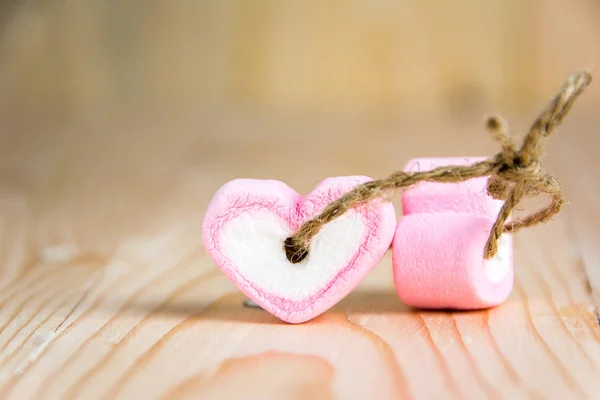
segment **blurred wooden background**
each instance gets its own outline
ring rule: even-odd
[[[587,66],[593,70],[600,56],[600,2],[595,0],[454,0],[293,1],[287,0],[172,0],[12,0],[0,2],[0,195],[34,196],[47,200],[28,205],[41,215],[47,211],[70,210],[77,197],[76,221],[83,221],[97,233],[84,244],[108,255],[121,236],[156,222],[158,216],[177,208],[163,199],[187,173],[206,189],[196,205],[200,214],[210,194],[230,178],[244,177],[281,179],[304,193],[326,176],[360,174],[379,178],[403,166],[409,157],[456,156],[459,146],[449,147],[449,141],[474,144],[473,154],[492,154],[498,150],[483,128],[483,116],[496,111],[509,120],[513,133],[520,136],[570,72]],[[560,142],[596,143],[593,131],[600,85],[592,84],[569,120],[586,119],[577,133],[562,134],[550,144],[549,152],[565,149]],[[314,164],[318,158],[320,167],[296,173],[295,167]],[[57,234],[46,234],[40,242],[65,240]],[[288,148],[295,149],[292,167],[286,168]],[[117,213],[119,224],[106,224],[106,215]],[[49,226],[61,233],[62,221],[57,217]],[[132,209],[118,204],[144,204]]]
[[[567,74],[581,67],[595,68],[600,58],[600,2],[593,0],[457,0],[449,2],[437,0],[358,0],[306,1],[274,0],[170,1],[148,0],[48,0],[44,1],[6,0],[0,3],[0,106],[5,115],[34,112],[73,115],[91,112],[156,108],[177,110],[234,109],[298,114],[371,113],[386,115],[428,115],[443,117],[467,110],[481,112],[498,109],[515,110],[541,105],[540,98],[546,99]]]
[[[325,177],[347,175],[386,176],[412,158],[495,154],[499,149],[483,128],[483,115],[499,111],[509,122],[514,135],[521,135],[572,71],[588,67],[595,76],[600,53],[600,1],[596,0],[195,0],[0,0],[0,399],[199,398],[390,398],[514,398],[583,399],[599,397],[600,343],[600,269],[597,158],[600,84],[593,82],[548,147],[544,165],[562,181],[571,204],[553,223],[515,235],[516,288],[503,307],[472,313],[423,312],[402,306],[394,292],[389,254],[358,289],[322,317],[301,327],[282,325],[262,311],[241,307],[244,299],[201,249],[201,224],[206,205],[220,185],[236,177],[279,179],[304,194]],[[534,210],[527,203],[519,213]]]

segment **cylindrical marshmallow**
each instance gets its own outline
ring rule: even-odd
[[[439,183],[423,182],[405,191],[402,201],[404,215],[398,223],[393,245],[393,267],[395,284],[400,299],[408,305],[420,308],[447,309],[479,309],[498,305],[506,299],[512,289],[513,281],[512,236],[503,233],[497,255],[491,261],[483,258],[485,244],[502,202],[491,198],[486,191],[486,177],[458,183]],[[482,158],[438,158],[413,160],[406,166],[405,171],[425,171],[443,165],[471,164]]]

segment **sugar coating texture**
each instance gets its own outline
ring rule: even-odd
[[[393,270],[395,285],[399,298],[409,306],[430,309],[479,309],[495,306],[503,302],[511,292],[514,278],[513,267],[512,236],[507,234],[502,235],[498,253],[492,260],[483,259],[484,249],[489,233],[503,202],[492,198],[486,192],[487,178],[479,178],[458,183],[441,183],[423,182],[405,191],[402,197],[403,216],[398,223],[393,244]],[[424,171],[444,165],[468,165],[482,160],[481,156],[457,158],[425,158],[410,160],[404,171]]]
[[[312,240],[308,256],[299,264],[292,264],[287,260],[283,246],[284,240],[295,232],[302,224],[320,213],[328,203],[335,200],[358,185],[371,180],[366,176],[328,178],[315,187],[311,193],[303,197],[280,181],[268,180],[237,179],[226,184],[215,194],[206,212],[203,224],[203,240],[205,248],[216,264],[242,292],[261,307],[282,320],[291,323],[302,323],[314,318],[329,309],[354,289],[382,258],[392,242],[396,226],[396,215],[392,204],[378,201],[353,209],[323,227]]]

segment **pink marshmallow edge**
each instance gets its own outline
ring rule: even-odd
[[[495,283],[488,279],[486,268],[489,262],[483,258],[483,251],[493,220],[484,217],[455,214],[421,214],[402,218],[399,222],[395,237],[392,258],[395,287],[400,300],[412,307],[427,309],[479,309],[493,307],[504,302],[512,290],[514,279],[512,245],[512,237],[507,237],[509,245],[503,255],[508,266],[507,274],[503,279]]]
[[[504,255],[508,270],[504,279],[496,283],[490,282],[485,273],[487,261],[483,259],[483,249],[491,227],[503,203],[490,197],[487,193],[487,177],[456,183],[423,182],[408,189],[402,195],[403,216],[399,221],[394,239],[392,260],[395,285],[399,298],[407,305],[420,308],[445,309],[477,309],[490,307],[502,303],[511,292],[514,278],[512,244],[512,236],[506,237],[509,245]],[[445,165],[469,165],[483,160],[483,157],[456,157],[452,158],[423,158],[410,160],[405,167],[405,171],[425,171]]]
[[[220,249],[219,237],[224,225],[243,213],[266,209],[274,213],[290,227],[290,232],[296,231],[304,222],[317,215],[328,204],[356,186],[373,179],[362,176],[329,178],[320,183],[304,198],[281,181],[272,180],[237,179],[229,182],[219,189],[208,206],[203,223],[203,241],[208,253],[219,268],[234,284],[240,291],[274,316],[288,323],[303,323],[325,312],[358,286],[360,282],[379,262],[390,246],[396,229],[396,213],[392,204],[377,202],[358,207],[350,211],[361,214],[366,227],[359,249],[348,264],[341,269],[338,274],[317,292],[302,301],[294,301],[265,292],[244,278],[237,270],[235,266]]]
[[[429,182],[421,182],[403,191],[402,200],[403,215],[422,213],[437,213],[448,212],[492,217],[498,214],[504,202],[494,199],[487,194],[487,177],[480,177],[457,183]],[[471,165],[486,159],[482,157],[453,157],[451,158],[422,158],[410,160],[405,166],[404,171],[409,172],[422,172],[449,165]]]

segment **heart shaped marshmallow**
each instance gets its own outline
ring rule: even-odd
[[[239,290],[263,308],[283,321],[290,323],[302,323],[314,318],[326,311],[347,295],[377,265],[388,249],[393,239],[396,225],[396,215],[392,204],[378,200],[354,208],[324,226],[312,240],[307,258],[294,265],[287,259],[283,246],[284,240],[297,231],[303,223],[317,215],[330,203],[360,184],[372,180],[365,176],[328,178],[315,187],[311,193],[303,197],[282,182],[273,180],[235,179],[221,187],[210,202],[203,221],[203,239],[205,248],[221,271],[226,274]]]

